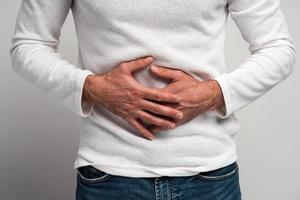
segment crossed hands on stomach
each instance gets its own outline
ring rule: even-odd
[[[154,133],[164,129],[174,128],[181,124],[189,121],[199,114],[207,111],[214,110],[225,105],[221,89],[216,80],[209,80],[201,81],[196,79],[184,72],[178,69],[172,69],[161,66],[151,65],[151,71],[158,76],[170,80],[169,84],[162,88],[151,88],[142,85],[135,80],[132,74],[136,71],[145,68],[153,62],[154,58],[150,56],[129,61],[123,62],[110,71],[105,74],[95,75],[89,75],[85,80],[82,99],[91,104],[98,105],[104,107],[113,113],[121,117],[136,129],[145,137],[151,140],[155,138]],[[147,128],[142,122],[152,125]]]

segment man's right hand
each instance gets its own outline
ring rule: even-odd
[[[175,127],[175,123],[166,119],[153,115],[157,114],[173,118],[180,120],[183,114],[174,108],[162,105],[153,101],[173,103],[180,103],[181,99],[179,96],[171,93],[163,92],[158,89],[146,87],[140,84],[133,78],[132,73],[138,70],[145,68],[153,62],[153,57],[147,57],[121,63],[111,71],[105,74],[99,75],[88,75],[84,84],[83,97],[85,101],[92,104],[101,106],[116,114],[124,119],[146,137],[152,140],[154,137],[153,133],[143,126],[143,124],[138,120],[143,120],[148,123],[167,129]],[[146,111],[152,112],[153,114],[147,112]]]

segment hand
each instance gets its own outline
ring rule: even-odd
[[[160,103],[163,105],[172,107],[177,110],[181,111],[183,114],[183,119],[175,120],[176,126],[189,121],[199,114],[207,111],[214,110],[224,105],[223,95],[220,87],[216,80],[208,80],[202,81],[198,80],[184,72],[180,70],[167,68],[159,66],[152,65],[150,69],[152,72],[160,77],[165,78],[171,80],[170,84],[163,88],[160,88],[160,91],[167,92],[179,95],[183,99],[179,104],[173,105],[166,103]],[[153,132],[157,132],[165,128],[161,127],[153,126],[149,129]]]
[[[102,75],[89,75],[86,79],[84,86],[83,97],[86,102],[104,107],[113,113],[121,117],[138,130],[141,134],[150,139],[154,139],[154,135],[138,120],[143,120],[147,123],[157,125],[158,127],[169,128],[176,127],[173,122],[145,111],[150,111],[160,115],[178,119],[183,116],[181,112],[173,108],[156,103],[150,100],[161,102],[167,102],[171,104],[178,104],[182,99],[177,95],[167,92],[162,92],[157,89],[144,86],[135,81],[131,73],[146,67],[153,62],[152,56],[140,59],[124,62],[120,64],[111,71]]]

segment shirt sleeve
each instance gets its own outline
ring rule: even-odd
[[[94,73],[81,67],[74,66],[62,58],[57,51],[61,29],[71,7],[72,0],[23,0],[21,7],[18,14],[15,30],[12,40],[12,46],[10,50],[11,60],[12,66],[15,72],[41,89],[45,91],[60,103],[82,117],[87,117],[90,113],[93,107],[82,100],[83,87],[85,79],[89,75],[93,75]]]
[[[243,38],[249,45],[250,56],[243,61],[236,69],[231,72],[225,73],[213,78],[219,83],[224,97],[225,106],[217,111],[218,115],[222,118],[226,118],[232,114],[248,105],[262,95],[289,76],[293,70],[294,66],[296,62],[295,57],[295,47],[289,33],[285,19],[281,10],[279,0],[228,0],[228,10],[232,18],[239,29]]]

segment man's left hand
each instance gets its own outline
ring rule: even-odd
[[[183,117],[179,120],[173,120],[177,126],[181,124],[189,121],[198,115],[205,112],[216,109],[220,107],[224,106],[224,102],[221,88],[220,87],[216,80],[207,80],[201,81],[196,79],[190,75],[182,71],[177,69],[173,69],[160,66],[152,65],[150,70],[155,74],[162,78],[169,79],[171,82],[165,87],[159,90],[170,92],[179,95],[182,99],[181,103],[175,105],[170,103],[164,103],[160,102],[161,104],[169,106],[175,108],[183,113]],[[157,132],[163,129],[162,128],[154,125],[150,127],[150,131]]]

